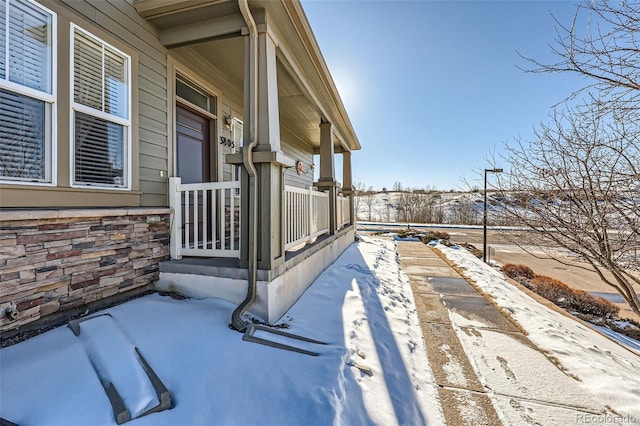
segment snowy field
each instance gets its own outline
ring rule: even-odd
[[[377,193],[357,196],[355,202],[356,213],[358,221],[387,222],[395,223],[401,220],[401,214],[396,210],[403,207],[404,203],[409,201],[403,201],[403,197],[411,197],[411,193],[397,192]],[[483,208],[483,192],[435,192],[422,195],[432,203],[434,209],[441,210],[444,223],[455,223],[456,212],[463,208],[468,209],[468,218],[477,223],[481,223]],[[488,200],[488,209],[490,214],[495,202],[490,194]]]

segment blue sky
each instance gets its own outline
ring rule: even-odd
[[[441,190],[465,189],[462,178],[481,188],[482,182],[476,171],[488,166],[487,158],[494,152],[500,152],[504,143],[519,137],[530,139],[537,124],[547,120],[552,107],[586,82],[576,75],[527,74],[516,67],[530,66],[516,52],[546,62],[553,62],[550,45],[556,36],[552,15],[569,25],[577,8],[575,1],[433,1],[303,0],[303,7],[342,97],[363,149],[353,154],[353,180],[378,189],[389,188],[398,180],[405,187],[436,187]],[[338,163],[337,174],[341,177],[341,167]]]

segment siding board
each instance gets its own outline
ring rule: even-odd
[[[145,167],[158,170],[167,170],[167,163],[166,159],[150,156],[146,154],[140,154],[140,167]]]
[[[147,155],[158,158],[163,159],[167,159],[167,151],[166,147],[149,143],[141,140],[140,145],[140,152],[144,152]]]
[[[167,207],[169,206],[168,199],[166,193],[161,195],[157,194],[145,194],[141,201],[141,205],[145,207],[154,207],[158,206]]]
[[[139,105],[139,113],[144,116],[148,118],[152,119],[160,123],[164,123],[164,127],[166,127],[167,117],[166,108],[160,109],[162,105],[149,105],[141,102]]]
[[[149,129],[144,128],[140,126],[139,129],[139,138],[141,142],[143,141],[153,146],[158,146],[164,148],[166,151],[167,145],[167,137],[166,133],[162,134]]]
[[[166,113],[166,108],[162,108],[163,104],[166,106],[166,97],[161,97],[149,92],[145,90],[139,90],[139,101],[144,104],[151,105],[160,110],[164,110],[165,115]]]
[[[146,78],[140,76],[139,81],[139,89],[155,95],[161,98],[166,99],[167,91],[166,87],[164,87]]]
[[[167,82],[166,71],[166,65],[163,66],[156,69],[150,67],[147,63],[142,60],[145,58],[141,58],[141,62],[139,68],[139,72],[140,78],[148,81],[162,87],[166,87]]]
[[[144,178],[144,181],[163,182],[167,182],[167,178],[165,177],[160,176],[160,171],[156,169],[147,168],[145,167],[141,167],[140,169],[140,173],[141,179]]]
[[[139,125],[141,129],[149,130],[162,135],[162,134],[167,135],[167,127],[166,122],[162,121],[155,120],[144,115],[140,113],[139,121]]]
[[[162,182],[148,181],[142,181],[140,189],[146,194],[154,194],[159,195],[166,194],[167,190],[168,182],[166,181]]]
[[[285,184],[301,188],[306,188],[313,185],[314,177],[314,171],[310,169],[310,166],[313,162],[313,156],[312,152],[303,150],[301,147],[294,146],[285,141],[281,141],[281,147],[284,154],[296,161],[301,161],[304,166],[304,170],[308,173],[297,174],[295,168],[288,169],[285,173]]]

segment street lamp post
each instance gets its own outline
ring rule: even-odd
[[[484,169],[484,195],[483,218],[483,262],[487,264],[487,173],[502,173],[504,169],[498,168],[492,169]]]

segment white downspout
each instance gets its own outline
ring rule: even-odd
[[[253,162],[253,150],[257,144],[258,114],[258,38],[257,27],[250,11],[247,0],[238,0],[240,10],[249,30],[249,109],[250,113],[249,134],[249,143],[243,150],[243,164],[249,176],[248,215],[249,222],[248,237],[248,287],[246,297],[234,311],[231,318],[231,327],[238,331],[244,332],[247,326],[242,319],[242,315],[255,302],[257,291],[257,209],[258,195],[257,186],[258,180],[256,167]]]

